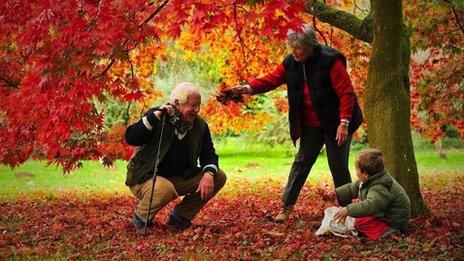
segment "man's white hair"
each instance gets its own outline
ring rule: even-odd
[[[177,84],[174,88],[171,93],[170,103],[174,105],[177,100],[180,104],[184,104],[188,102],[188,96],[191,94],[197,94],[201,95],[199,88],[195,85],[189,82],[182,82]]]
[[[301,31],[297,31],[290,29],[289,29],[287,33],[287,37],[288,41],[302,48],[314,48],[314,47],[319,45],[319,44],[316,37],[314,28],[311,25],[307,24],[303,24],[301,27]]]

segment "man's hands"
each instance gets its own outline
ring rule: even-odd
[[[201,199],[206,201],[212,197],[214,190],[214,178],[211,172],[208,171],[204,173],[202,178],[200,181],[198,188],[196,192],[200,192]]]
[[[334,215],[333,219],[338,222],[341,223],[345,222],[345,219],[347,215],[348,214],[347,209],[348,208],[344,207],[340,209],[339,212],[338,212]]]
[[[162,119],[161,118],[164,110],[169,116],[173,116],[175,112],[174,106],[168,103],[169,104],[165,104],[159,107],[159,110],[156,110],[154,113],[158,119]]]
[[[342,122],[338,127],[336,135],[336,139],[337,143],[338,146],[342,146],[346,141],[348,137],[348,124]]]

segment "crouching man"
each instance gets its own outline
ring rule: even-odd
[[[226,175],[218,166],[218,157],[215,151],[207,123],[198,114],[201,103],[201,95],[198,87],[188,82],[184,82],[176,85],[172,91],[169,103],[149,110],[141,119],[127,128],[125,135],[125,139],[128,144],[139,147],[136,152],[128,163],[126,184],[139,200],[133,215],[133,225],[137,228],[145,227],[145,220],[150,220],[162,208],[171,201],[180,196],[185,196],[170,213],[167,225],[179,229],[184,229],[190,226],[192,220],[211,198],[216,195],[226,182]],[[155,167],[158,143],[160,144],[158,169],[156,177],[154,193],[151,199],[152,178]],[[162,137],[160,136],[163,118],[165,122]],[[150,213],[148,212],[151,197]],[[147,225],[152,225],[151,220]],[[164,113],[168,114],[164,117]]]

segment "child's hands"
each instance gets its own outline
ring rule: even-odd
[[[348,208],[344,207],[342,208],[335,214],[333,219],[339,223],[340,223],[344,222],[347,215],[347,209]]]

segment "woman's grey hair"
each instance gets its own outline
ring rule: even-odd
[[[298,46],[298,47],[305,48],[314,48],[314,47],[319,45],[319,44],[316,37],[314,28],[311,25],[307,24],[303,24],[301,27],[301,31],[296,31],[292,29],[289,29],[287,33],[287,38],[289,42]]]
[[[174,88],[171,93],[170,103],[174,105],[177,100],[180,104],[184,104],[188,102],[188,96],[191,94],[197,94],[201,95],[199,88],[195,85],[189,82],[182,82],[177,84]]]

